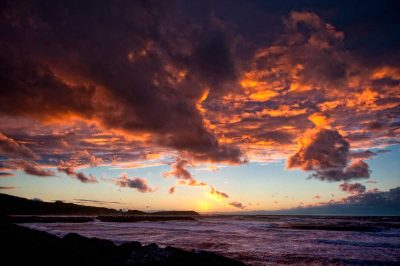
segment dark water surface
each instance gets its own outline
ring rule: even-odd
[[[132,223],[118,223],[97,221],[84,223],[35,223],[23,225],[36,229],[45,231],[60,236],[73,232],[89,237],[95,237],[112,240],[117,243],[129,241],[139,241],[143,244],[156,243],[161,246],[173,246],[189,250],[198,249],[210,251],[240,260],[251,265],[275,265],[279,264],[314,265],[400,265],[400,218],[380,217],[369,218],[351,217],[307,217],[285,216],[204,216],[195,221],[140,222]]]

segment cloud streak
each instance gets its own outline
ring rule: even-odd
[[[225,193],[217,190],[213,187],[211,185],[209,193],[215,197],[219,199],[227,199],[229,198],[228,194]]]
[[[46,177],[55,176],[55,172],[51,170],[45,169],[44,169],[39,165],[35,163],[25,161],[21,161],[20,163],[20,167],[23,169],[26,174],[42,177]]]
[[[229,205],[236,208],[240,209],[244,209],[247,207],[242,204],[243,203],[237,202],[231,202],[227,204]]]

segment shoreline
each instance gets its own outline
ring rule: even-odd
[[[118,245],[111,241],[97,238],[88,238],[75,233],[70,233],[61,238],[46,232],[33,229],[7,222],[0,223],[0,232],[1,234],[0,245],[4,247],[3,252],[2,261],[7,265],[127,265],[158,265],[162,266],[183,265],[191,265],[198,266],[202,265],[241,266],[246,265],[238,260],[231,259],[211,252],[197,250],[185,251],[181,249],[168,246],[164,248],[160,248],[157,244],[141,245],[141,243],[135,241],[125,243]]]

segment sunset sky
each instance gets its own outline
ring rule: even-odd
[[[400,158],[400,22],[398,1],[0,1],[0,193],[51,201],[55,200],[122,209],[159,210],[194,210],[206,212],[273,210],[358,202],[365,203],[369,199],[391,201],[400,200]]]

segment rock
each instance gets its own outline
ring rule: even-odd
[[[199,251],[188,252],[180,249],[171,247],[161,248],[154,244],[143,246],[138,242],[131,242],[120,245],[115,245],[112,241],[95,238],[88,238],[74,233],[68,234],[62,238],[57,237],[48,233],[26,228],[21,226],[9,223],[4,219],[0,221],[0,243],[2,251],[2,265],[84,265],[103,266],[101,265],[132,266],[177,266],[182,265],[201,266],[199,265],[240,266],[244,263],[215,254],[209,252]]]

